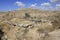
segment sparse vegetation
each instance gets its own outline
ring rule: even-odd
[[[25,13],[25,17],[23,18],[27,18],[32,17],[27,13]]]
[[[39,33],[43,33],[44,31],[44,29],[40,28],[36,31]]]
[[[10,12],[0,12],[0,14],[1,16],[0,16],[0,28],[2,28],[2,31],[0,30],[1,32],[3,31],[4,32],[4,35],[2,36],[3,33],[1,34],[1,33],[0,34],[1,34],[0,36],[4,37],[3,40],[45,40],[46,39],[46,40],[49,40],[50,39],[52,40],[53,37],[52,37],[52,33],[54,35],[55,34],[55,35],[58,35],[58,34],[60,35],[60,32],[57,32],[56,34],[54,33],[57,30],[57,31],[60,31],[60,18],[59,17],[60,17],[60,12],[59,11],[44,11],[42,10],[42,11],[37,9],[21,9],[21,10],[15,10],[14,12],[13,11],[12,12],[10,11]],[[51,36],[49,36],[50,34]],[[56,38],[58,38],[57,36]],[[43,39],[41,39],[42,37]],[[0,38],[1,39],[1,37]],[[38,39],[38,38],[40,38]],[[8,21],[8,22],[7,22]],[[9,22],[10,22],[10,23]],[[19,30],[18,30],[19,29]],[[48,36],[49,36],[49,37]],[[25,38],[25,39],[24,38]],[[55,39],[54,39],[55,40]]]

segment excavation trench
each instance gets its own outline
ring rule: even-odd
[[[4,34],[4,33],[0,28],[0,40],[2,40],[2,38]]]

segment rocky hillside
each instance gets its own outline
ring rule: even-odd
[[[58,11],[46,11],[35,9],[22,9],[13,11],[5,12],[0,12],[0,40],[60,40],[60,12]]]

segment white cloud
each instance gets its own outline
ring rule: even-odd
[[[17,6],[24,7],[25,5],[23,2],[17,1],[15,3]]]
[[[51,4],[48,2],[47,3],[43,3],[40,5],[40,9],[49,10],[53,9],[52,8]]]
[[[57,7],[60,7],[60,4],[56,4]]]
[[[51,4],[49,3],[42,3],[41,6],[51,6]]]
[[[56,10],[60,10],[60,4],[56,4]]]
[[[29,8],[35,8],[33,9],[38,8],[37,5],[37,3],[33,3],[35,4],[31,4]]]
[[[52,2],[60,2],[60,0],[49,0]]]
[[[30,7],[36,7],[37,4],[35,3],[36,4],[31,4]]]

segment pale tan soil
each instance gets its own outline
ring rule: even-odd
[[[37,9],[21,9],[21,10],[10,11],[10,12],[0,12],[0,14],[1,16],[0,16],[0,30],[2,30],[4,32],[4,35],[2,37],[0,37],[2,40],[60,40],[60,12],[59,11],[42,11]],[[26,13],[31,16],[30,17],[25,18],[26,15],[25,15]],[[1,33],[1,32],[0,32]],[[1,34],[0,35],[1,35]]]

